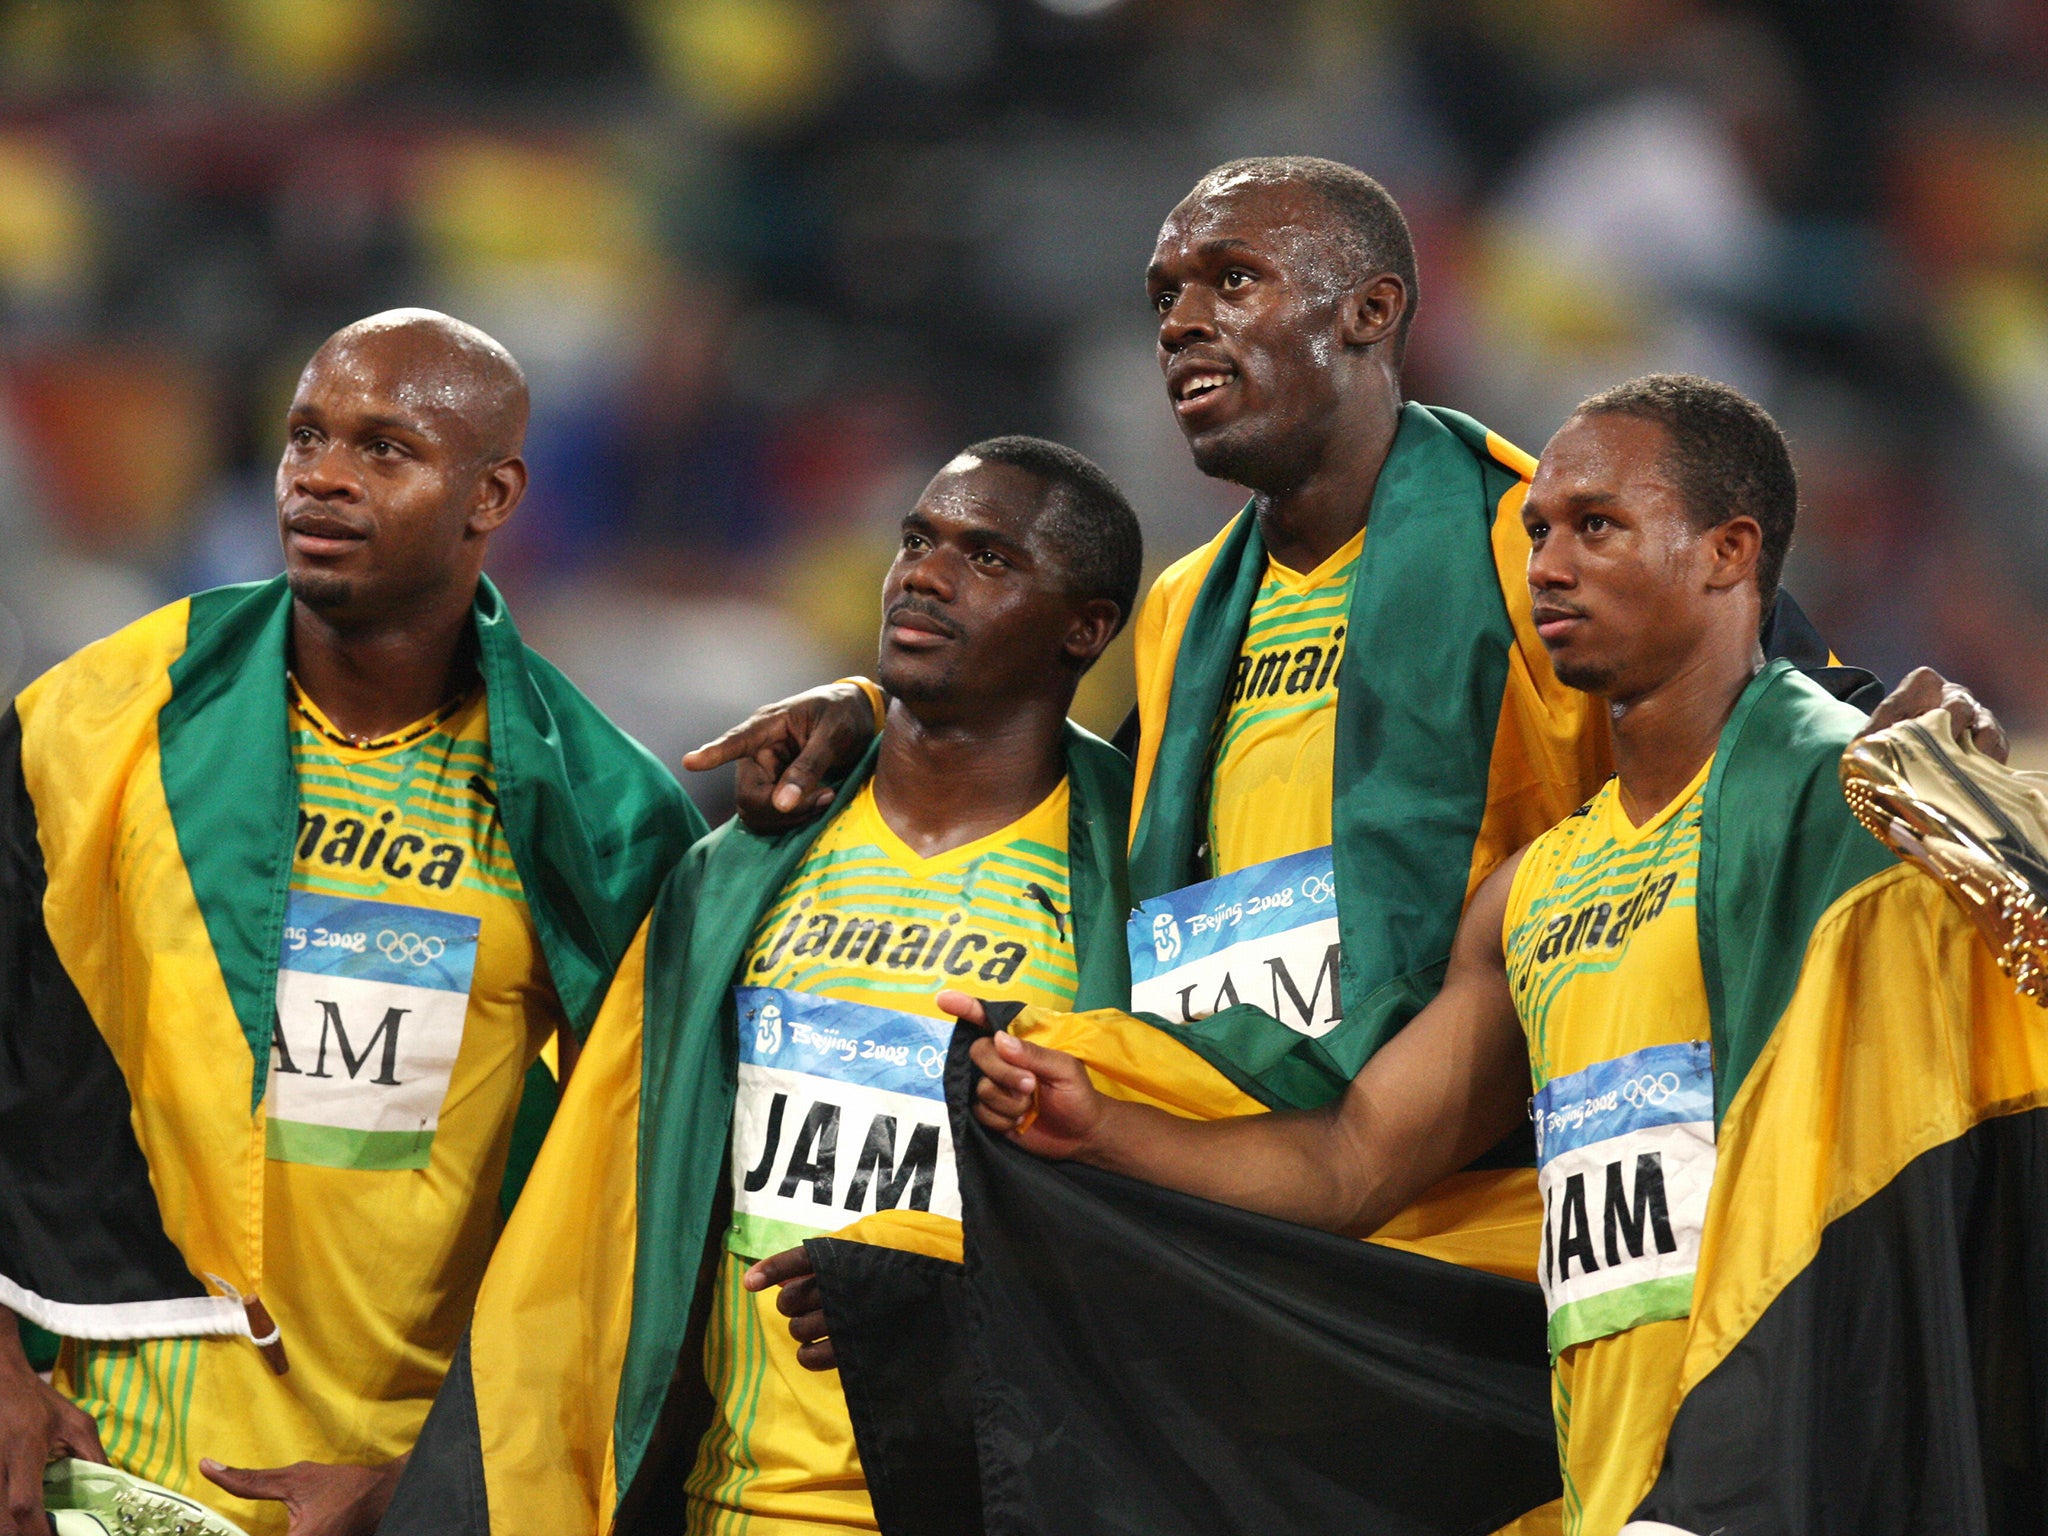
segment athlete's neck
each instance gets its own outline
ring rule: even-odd
[[[1380,474],[1398,429],[1400,403],[1396,395],[1334,428],[1311,462],[1290,476],[1285,487],[1254,488],[1253,504],[1269,555],[1290,569],[1305,573],[1317,568],[1365,526]]]
[[[1704,646],[1672,675],[1644,694],[1630,698],[1608,697],[1622,810],[1634,826],[1650,821],[1690,784],[1717,748],[1720,734],[1743,690],[1766,663],[1760,645],[1752,642],[1747,652],[1736,646]]]
[[[1007,710],[1001,721],[968,723],[920,718],[914,706],[895,698],[890,704],[873,779],[877,808],[888,825],[918,856],[928,858],[994,833],[1033,810],[1055,789],[1065,773],[1064,703],[1037,699]]]
[[[404,728],[432,712],[474,679],[476,662],[470,638],[471,602],[431,604],[395,623],[342,628],[295,599],[291,627],[291,667],[300,687],[334,726],[351,737],[376,738]]]

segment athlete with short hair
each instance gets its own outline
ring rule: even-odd
[[[692,1532],[779,1536],[877,1528],[839,1379],[810,1372],[830,1346],[792,1338],[757,1260],[841,1227],[872,1244],[958,1258],[960,1202],[941,1080],[952,1028],[933,1000],[949,984],[1057,1011],[1120,1001],[1126,993],[1124,840],[1129,762],[1065,718],[1077,684],[1125,622],[1142,574],[1139,524],[1119,490],[1079,453],[1036,438],[1002,437],[971,445],[938,471],[902,524],[900,547],[883,586],[878,674],[891,695],[886,726],[822,824],[765,838],[731,822],[697,847],[665,889],[612,995],[484,1287],[470,1339],[391,1509],[386,1534],[598,1530],[655,1509]],[[464,1469],[481,1464],[485,1498],[470,1498]],[[572,1296],[576,1318],[535,1327]]]
[[[1441,991],[1327,1109],[1196,1123],[1102,1096],[1078,1061],[1002,1032],[974,1044],[980,1121],[1026,1147],[1340,1233],[1370,1236],[1428,1187],[1534,1116],[1545,1216],[1537,1262],[1549,1309],[1566,1530],[1580,1536],[1721,1529],[1918,1530],[1965,1495],[1939,1469],[1947,1428],[1911,1449],[1874,1426],[1827,1451],[1814,1438],[1838,1414],[1889,1425],[1964,1414],[1979,1304],[1935,1279],[1981,1242],[1944,1202],[1982,1211],[1968,1191],[1997,1156],[1974,1129],[2048,1101],[2048,1070],[1964,915],[1857,827],[1836,784],[1842,748],[1867,722],[1759,647],[1758,629],[1792,536],[1797,492],[1784,441],[1762,410],[1720,384],[1655,375],[1590,398],[1549,442],[1523,507],[1533,612],[1560,679],[1598,699],[1613,719],[1618,776],[1484,879],[1465,914]],[[1998,747],[1996,722],[1918,673],[1902,711],[1945,702],[1956,731]],[[970,1023],[985,1016],[965,987],[940,1001]],[[1904,1176],[1916,1158],[1939,1158],[1928,1187]],[[1951,1382],[1955,1400],[1929,1402],[1925,1382]]]
[[[1134,625],[1138,705],[1124,738],[1136,759],[1131,878],[1145,932],[1133,931],[1134,1008],[1178,1026],[1172,1035],[1241,1079],[1275,1061],[1331,1097],[1431,994],[1465,898],[1502,858],[1591,794],[1608,770],[1607,724],[1598,709],[1550,675],[1519,574],[1526,547],[1517,512],[1534,461],[1466,416],[1403,401],[1399,370],[1418,294],[1413,245],[1397,204],[1380,184],[1353,168],[1307,156],[1233,161],[1206,174],[1166,218],[1145,273],[1168,402],[1201,470],[1251,489],[1250,504],[1209,542],[1158,577]],[[772,707],[684,761],[692,769],[742,757],[742,814],[799,814],[826,800],[821,765],[849,757],[868,728],[865,702],[839,686]],[[1535,1219],[1534,1183],[1524,1167],[1479,1169],[1388,1236],[1452,1260],[1513,1271]],[[1326,895],[1277,907],[1287,918],[1256,935],[1190,921],[1198,911],[1266,908],[1288,887]]]
[[[56,1451],[100,1459],[202,1501],[258,1533],[329,1536],[372,1529],[460,1337],[500,1223],[500,1189],[530,1067],[553,1041],[568,1061],[660,879],[704,826],[672,777],[522,643],[482,567],[488,545],[525,493],[526,380],[504,347],[471,326],[429,310],[392,310],[328,338],[298,380],[275,486],[286,573],[275,581],[196,594],[86,649],[22,690],[0,724],[0,1304],[65,1338],[53,1388],[27,1368],[10,1313],[0,1311],[0,1533],[42,1536],[42,1469]]]

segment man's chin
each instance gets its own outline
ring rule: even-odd
[[[1270,478],[1264,471],[1269,459],[1256,435],[1256,424],[1239,420],[1187,438],[1191,456],[1198,470],[1205,476],[1254,489]]]
[[[315,612],[332,615],[350,608],[355,596],[355,583],[348,577],[321,571],[298,570],[287,573],[288,587],[296,600]]]
[[[949,662],[943,663],[890,655],[886,653],[877,665],[876,680],[888,695],[911,705],[945,701],[957,688],[957,667]]]
[[[1558,680],[1569,688],[1593,694],[1608,693],[1618,674],[1616,668],[1587,659],[1552,653],[1553,671]]]

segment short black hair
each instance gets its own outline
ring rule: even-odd
[[[1291,155],[1243,158],[1220,165],[1203,175],[1193,193],[1216,191],[1231,183],[1297,184],[1309,188],[1336,217],[1344,242],[1350,279],[1354,283],[1387,271],[1399,277],[1406,288],[1407,304],[1392,345],[1397,366],[1405,352],[1409,330],[1420,301],[1413,237],[1398,203],[1380,182],[1354,167],[1316,156]]]
[[[1762,616],[1770,615],[1796,526],[1798,503],[1796,475],[1784,434],[1764,408],[1727,385],[1693,375],[1666,373],[1642,376],[1587,398],[1574,415],[1614,414],[1656,421],[1665,427],[1672,443],[1668,463],[1679,491],[1697,526],[1705,531],[1743,514],[1754,518],[1763,532],[1756,573]]]
[[[1140,523],[1127,498],[1105,472],[1081,453],[1050,440],[1024,435],[1006,435],[980,441],[963,450],[963,455],[1018,468],[1044,481],[1052,490],[1047,512],[1038,527],[1060,562],[1069,589],[1084,599],[1108,598],[1119,606],[1119,631],[1132,615],[1142,571],[1143,551]]]

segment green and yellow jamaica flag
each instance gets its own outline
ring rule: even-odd
[[[1521,508],[1536,461],[1466,415],[1409,402],[1375,489],[1339,660],[1332,821],[1341,1023],[1311,1038],[1249,1000],[1167,1029],[1248,1098],[1267,1108],[1316,1107],[1338,1097],[1367,1060],[1437,993],[1465,901],[1500,862],[1586,802],[1611,773],[1611,745],[1602,702],[1558,682],[1534,627]],[[1268,557],[1250,506],[1209,543],[1163,573],[1135,627],[1139,730],[1130,868],[1134,898],[1142,903],[1205,878],[1213,730],[1225,703]],[[1540,1221],[1531,1146],[1521,1137],[1445,1183],[1378,1235],[1378,1242],[1533,1282]],[[1790,659],[1834,692],[1870,703],[1881,690],[1867,672],[1839,666],[1790,597],[1783,594],[1762,636],[1769,655]],[[1244,1112],[1226,1095],[1211,1113]]]
[[[55,1333],[88,1341],[250,1334],[250,1318],[237,1300],[262,1290],[266,1080],[272,1053],[280,946],[299,804],[287,719],[288,588],[281,579],[198,593],[89,646],[29,685],[0,719],[0,1304]],[[503,825],[549,972],[572,1027],[586,1032],[658,884],[704,827],[674,778],[520,640],[498,592],[483,580],[472,616]]]
[[[2048,1018],[2016,994],[1971,924],[1932,879],[1892,858],[1852,817],[1839,790],[1838,759],[1865,717],[1780,659],[1758,674],[1725,725],[1705,795],[1698,888],[1700,952],[1710,1005],[1717,1161],[1677,1385],[1571,1404],[1631,1466],[1641,1493],[1621,1536],[1951,1536],[2040,1530],[2048,1474]],[[964,1070],[952,1088],[967,1248],[954,1302],[974,1377],[965,1412],[977,1450],[950,1502],[1001,1534],[1394,1531],[1478,1535],[1557,1488],[1535,1288],[1371,1243],[1357,1243],[1020,1152],[967,1118]]]
[[[724,1175],[739,1060],[733,981],[752,933],[828,821],[765,837],[733,820],[697,845],[663,886],[652,913],[626,954],[528,1184],[486,1275],[473,1320],[382,1528],[386,1536],[587,1532],[674,1526],[710,1405],[701,1370],[703,1326],[730,1200]],[[1081,1005],[1098,1008],[1128,998],[1124,843],[1129,811],[1129,761],[1106,743],[1071,725],[1065,738],[1070,798],[1069,861]],[[837,805],[849,805],[873,767],[873,749],[838,791]]]
[[[1750,686],[1729,722],[1707,791],[1699,889],[1701,953],[1713,1015],[1718,1157],[1678,1392],[1647,1442],[1640,1532],[1831,1536],[2038,1530],[2048,1508],[2048,1016],[2017,994],[1970,923],[1933,879],[1895,860],[1854,822],[1839,792],[1838,759],[1862,719],[1775,662]]]

